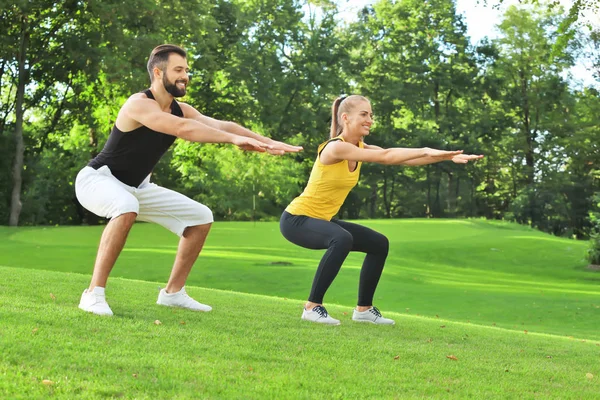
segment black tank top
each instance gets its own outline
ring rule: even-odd
[[[105,165],[109,167],[113,176],[129,186],[138,187],[152,171],[160,159],[176,139],[175,136],[157,132],[145,126],[126,132],[120,131],[115,124],[103,149],[96,157],[89,162],[88,166],[97,169]],[[174,99],[171,105],[171,114],[183,118],[183,111]],[[144,93],[151,99],[155,99],[151,92],[148,88]]]

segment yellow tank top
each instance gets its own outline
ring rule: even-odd
[[[329,221],[332,217],[336,215],[352,188],[357,184],[360,173],[361,162],[357,162],[355,170],[351,172],[349,169],[349,162],[344,160],[332,165],[325,165],[320,162],[320,154],[323,149],[329,142],[337,140],[344,140],[340,135],[323,143],[318,148],[318,153],[314,164],[306,187],[302,193],[291,202],[285,210],[289,213],[295,215],[303,215],[315,218]],[[364,148],[363,142],[359,141],[359,147]]]

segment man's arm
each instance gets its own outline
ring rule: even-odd
[[[190,118],[181,118],[161,110],[159,105],[156,101],[140,96],[133,96],[127,100],[122,108],[117,119],[117,126],[121,129],[124,127],[137,127],[143,125],[155,131],[174,136],[189,141],[207,143],[228,143],[236,145],[245,150],[251,150],[264,152],[271,147],[264,143],[248,137],[243,137],[225,131]],[[125,129],[126,132],[132,129]]]
[[[289,145],[258,134],[234,122],[218,120],[204,115],[202,114],[193,107],[185,103],[179,103],[186,118],[190,118],[204,124],[229,133],[240,136],[251,138],[271,146],[273,152],[268,149],[266,150],[274,154],[283,154],[278,151],[288,152],[297,152],[302,150],[302,147]]]

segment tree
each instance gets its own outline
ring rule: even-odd
[[[219,31],[227,34],[219,43],[218,51],[209,51],[209,57],[218,57],[219,61],[209,70],[202,64],[202,76],[194,78],[194,83],[189,91],[189,101],[208,115],[221,119],[232,120],[274,139],[303,144],[305,151],[301,154],[271,161],[266,166],[262,158],[243,156],[216,146],[189,146],[181,142],[176,149],[173,165],[182,173],[180,186],[215,208],[215,215],[224,218],[248,218],[248,200],[262,191],[257,216],[279,211],[300,192],[308,176],[308,169],[317,146],[328,137],[331,100],[346,86],[342,70],[346,55],[336,31],[335,9],[328,6],[311,6],[313,11],[306,18],[301,10],[302,3],[279,0],[265,1],[242,1],[230,3],[219,11]],[[234,161],[236,174],[232,174],[220,160]],[[226,176],[229,180],[227,184],[217,183]],[[264,180],[267,175],[271,183]],[[256,170],[256,163],[262,167]]]
[[[521,198],[515,201],[513,209],[516,219],[520,222],[539,226],[544,218],[543,208],[545,203],[537,186],[543,179],[543,175],[546,171],[543,167],[547,161],[543,146],[550,147],[555,136],[559,134],[557,122],[562,118],[569,87],[560,75],[573,65],[572,47],[551,59],[552,46],[558,34],[556,30],[562,19],[560,10],[549,10],[538,7],[530,8],[518,8],[512,5],[506,12],[504,19],[499,26],[502,36],[496,41],[500,50],[501,59],[494,67],[494,71],[504,82],[502,96],[505,111],[514,117],[515,123],[511,142],[506,150],[514,155],[510,167]]]
[[[384,147],[416,147],[461,148],[477,152],[478,144],[469,115],[473,100],[470,92],[477,77],[477,68],[474,55],[465,35],[466,27],[456,13],[453,1],[440,0],[427,2],[407,0],[394,2],[384,0],[364,9],[357,23],[351,26],[351,39],[348,46],[352,49],[352,80],[357,83],[357,91],[368,96],[373,101],[376,120],[369,142]],[[374,218],[379,208],[386,217],[423,215],[434,216],[454,215],[459,207],[458,202],[463,192],[461,183],[470,181],[463,170],[449,164],[437,164],[417,169],[409,169],[371,165],[365,167],[362,183],[370,188],[368,215]],[[375,199],[381,199],[381,208],[374,205]]]
[[[125,4],[115,0],[81,2],[73,0],[56,1],[52,2],[34,0],[8,3],[0,9],[0,21],[6,30],[0,51],[0,77],[3,81],[1,96],[3,101],[1,129],[12,128],[15,148],[11,155],[13,160],[9,224],[13,226],[18,224],[23,202],[25,156],[33,157],[28,167],[34,166],[44,150],[54,145],[49,138],[64,118],[75,114],[79,123],[88,127],[89,142],[95,147],[107,132],[99,132],[93,111],[112,100],[114,96],[104,97],[108,93],[130,93],[132,87],[138,89],[146,85],[145,62],[151,49],[168,37],[178,36],[176,42],[204,43],[202,37],[209,3],[189,0],[163,4],[148,0],[136,0]],[[181,18],[190,7],[198,12]]]
[[[580,22],[584,13],[592,16],[600,14],[600,0],[574,0],[564,18],[558,27],[557,31],[559,35],[553,46],[551,56],[560,55],[569,46],[570,42],[575,36],[577,29],[576,25]],[[519,0],[519,3],[526,4],[532,4],[540,6],[545,6],[551,10],[556,9],[561,9],[561,2],[558,0]],[[505,0],[477,0],[479,2],[496,7],[504,3]],[[585,23],[592,32],[593,29],[588,23]]]

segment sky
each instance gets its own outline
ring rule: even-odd
[[[499,3],[498,1],[488,0],[489,6],[480,5],[476,0],[456,0],[457,12],[464,16],[467,27],[467,35],[471,38],[471,42],[475,44],[485,37],[492,39],[498,36],[495,26],[500,23],[503,12],[511,5],[520,3],[518,0],[504,0],[503,4],[496,9],[490,5]],[[337,0],[341,13],[341,19],[348,21],[353,20],[358,10],[367,5],[374,3],[377,0]],[[579,86],[583,85],[600,87],[600,83],[594,79],[592,73],[588,68],[584,62],[580,62],[570,70],[575,82],[575,86]],[[581,18],[582,22],[591,23],[595,26],[600,26],[600,17],[588,14],[583,15]],[[568,10],[573,2],[569,0],[560,0],[564,8]]]

